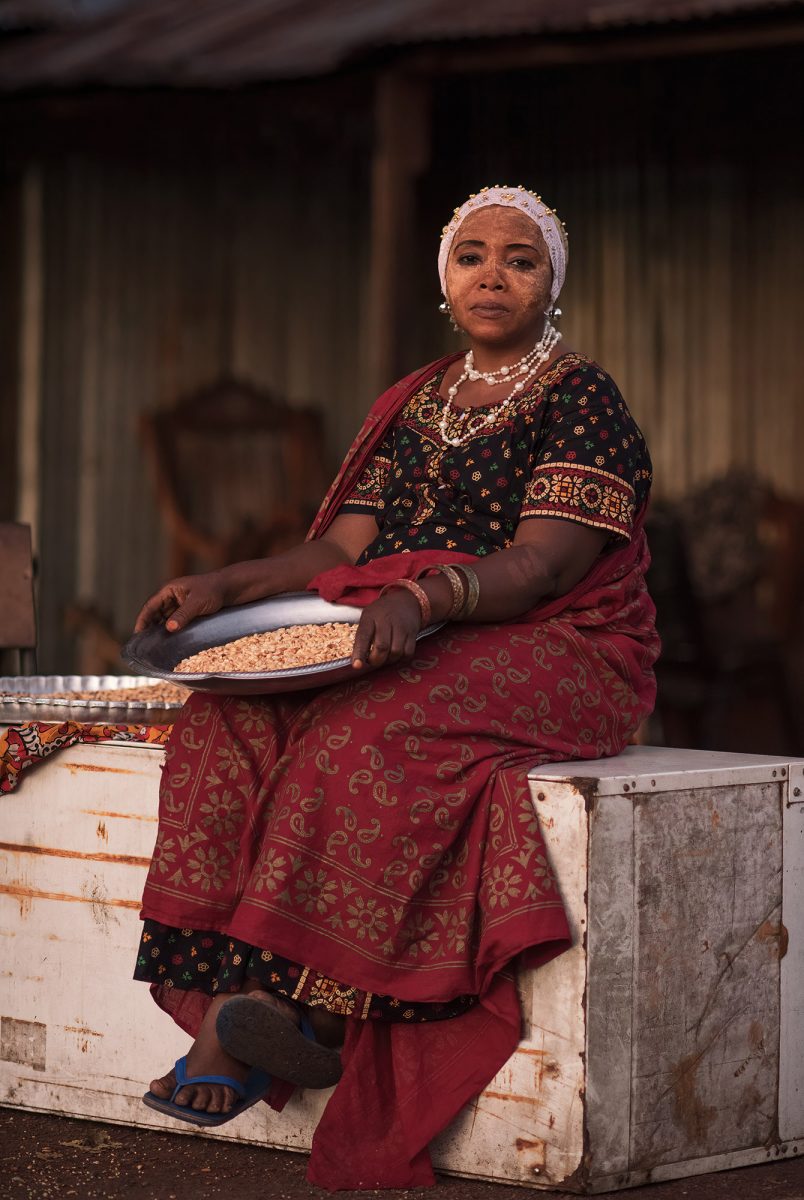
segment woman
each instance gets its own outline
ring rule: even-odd
[[[294,1083],[327,1087],[344,1071],[316,1131],[308,1178],[326,1187],[412,1186],[433,1182],[426,1144],[493,1076],[517,1046],[520,1029],[513,965],[542,963],[568,946],[568,929],[529,796],[526,774],[538,763],[617,754],[653,706],[657,639],[644,581],[647,557],[642,521],[650,480],[649,453],[612,379],[588,358],[564,348],[549,319],[564,280],[568,246],[560,221],[536,194],[497,186],[469,198],[443,230],[438,266],[447,310],[471,347],[403,380],[377,401],[322,506],[307,543],[278,557],[170,582],[144,605],[136,629],[163,618],[169,631],[226,606],[302,587],[364,607],[354,642],[353,665],[374,670],[318,692],[259,698],[192,696],[173,731],[163,781],[158,839],[143,901],[144,929],[136,976],[149,981],[156,999],[197,1040],[177,1069],[152,1082],[146,1101],[186,1119],[218,1124],[262,1095],[280,1108]],[[416,646],[421,626],[446,619],[444,628]]]

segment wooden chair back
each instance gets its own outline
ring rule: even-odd
[[[181,400],[173,409],[147,412],[141,419],[141,434],[153,468],[160,511],[170,538],[170,574],[175,577],[199,569],[213,569],[231,562],[274,554],[303,540],[327,486],[321,412],[311,408],[295,408],[246,383],[227,379]]]

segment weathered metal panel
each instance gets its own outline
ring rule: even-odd
[[[621,795],[595,799],[589,815],[589,853],[587,969],[586,1127],[595,1176],[626,1172],[629,1168],[631,1119],[631,1069],[633,1046],[633,983],[635,946],[634,859],[634,808],[632,798]]]
[[[532,778],[547,781],[572,782],[592,791],[598,797],[623,795],[630,796],[697,790],[704,792],[715,787],[722,787],[726,779],[732,784],[742,786],[776,780],[783,784],[788,778],[788,761],[777,756],[648,746],[629,746],[620,755],[607,759],[584,762],[556,763],[540,767]]]
[[[636,796],[634,845],[636,922],[633,991],[634,1023],[630,1161],[634,1169],[764,1145],[773,1140],[776,1126],[779,1059],[779,970],[781,903],[781,783],[768,783],[679,792],[659,798]]]
[[[804,763],[791,764],[783,812],[783,879],[781,967],[781,1048],[779,1091],[779,1138],[804,1140]]]

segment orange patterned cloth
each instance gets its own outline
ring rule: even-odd
[[[54,723],[32,721],[10,726],[0,736],[0,793],[8,793],[16,787],[23,771],[44,761],[53,754],[77,743],[92,744],[103,742],[123,742],[159,745],[166,744],[172,725],[89,724],[73,721]]]

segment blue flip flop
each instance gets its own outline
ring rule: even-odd
[[[150,1091],[146,1092],[142,1099],[147,1106],[173,1117],[195,1125],[207,1127],[219,1126],[228,1122],[259,1101],[271,1087],[272,1077],[254,1066],[250,1071],[245,1084],[225,1075],[204,1075],[188,1077],[186,1066],[186,1056],[178,1059],[175,1064],[176,1085],[169,1100],[159,1097]],[[202,1083],[222,1084],[229,1087],[235,1091],[239,1098],[228,1112],[211,1113],[175,1103],[175,1097],[183,1087]]]
[[[301,1024],[297,1025],[275,1007],[262,1000],[243,995],[230,998],[221,1008],[216,1019],[216,1033],[221,1046],[235,1058],[270,1073],[273,1078],[283,1080],[304,1088],[329,1088],[337,1083],[343,1073],[339,1051],[318,1044],[304,1005],[298,1005]]]

